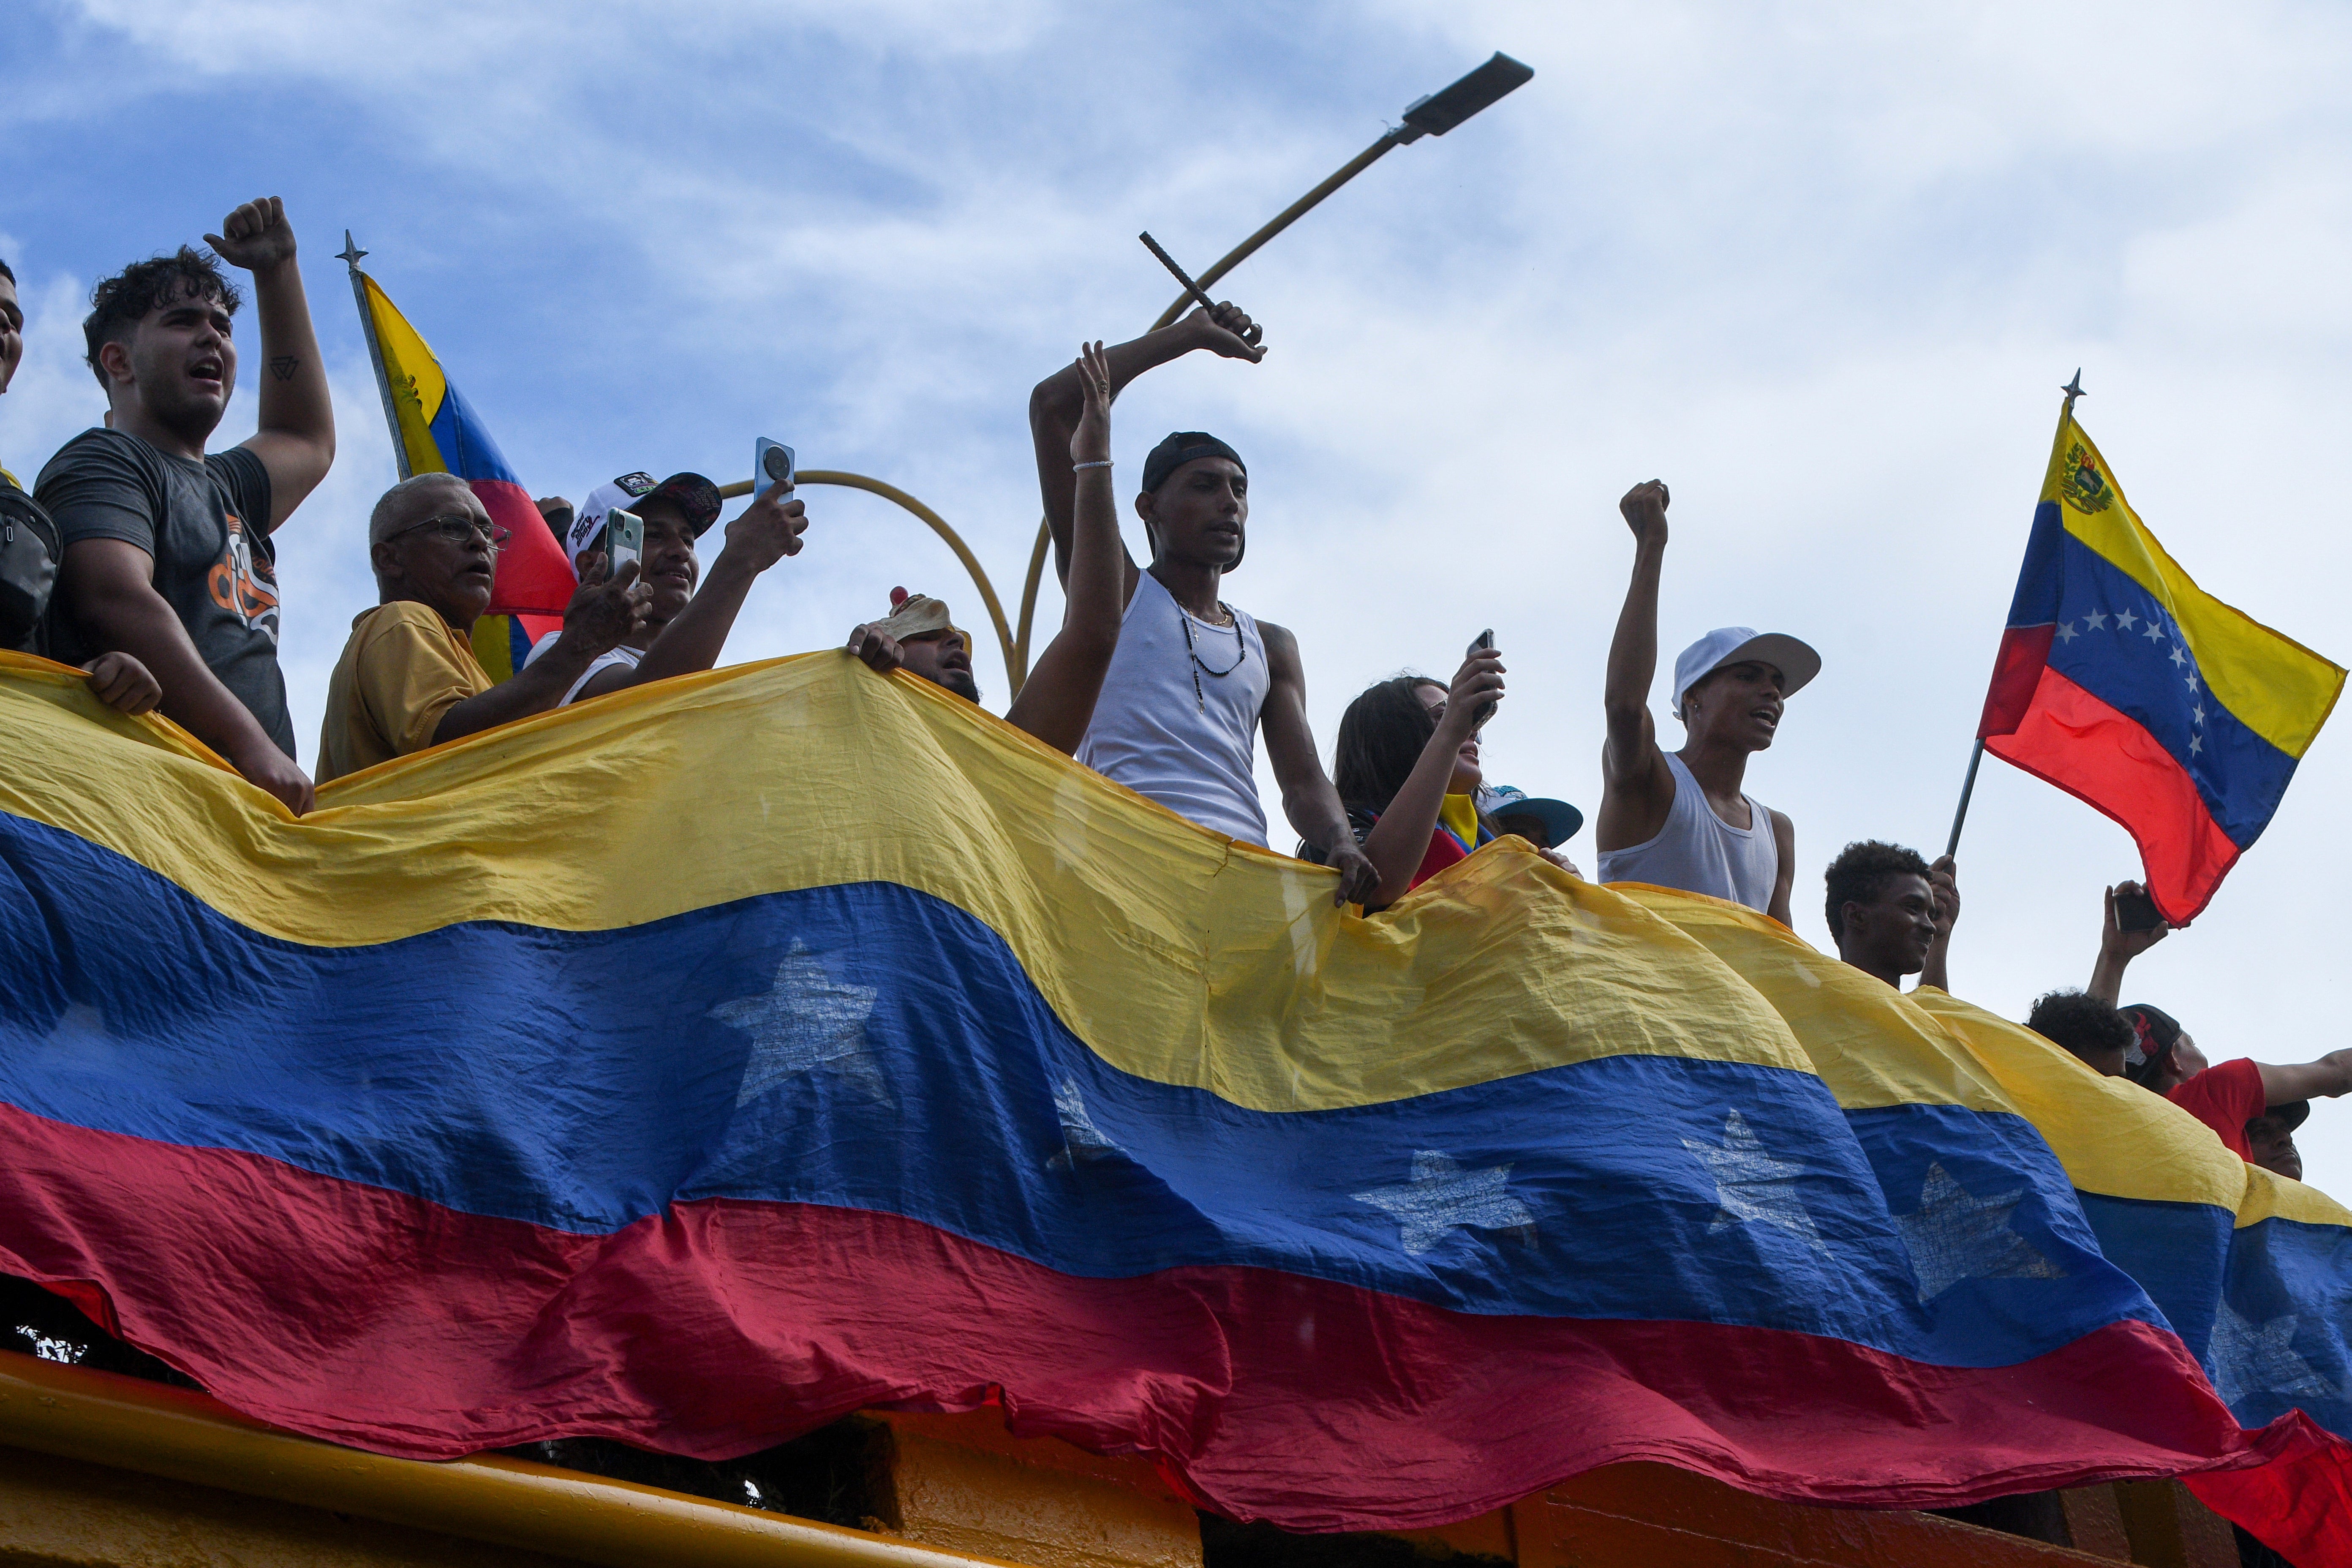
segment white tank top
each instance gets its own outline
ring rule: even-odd
[[[1154,576],[1144,571],[1125,611],[1118,644],[1076,760],[1211,830],[1264,847],[1268,839],[1255,775],[1255,747],[1260,713],[1270,686],[1264,645],[1255,618],[1235,609],[1234,626],[1218,626],[1189,616]]]
[[[1750,812],[1751,826],[1742,830],[1723,821],[1710,806],[1700,785],[1678,756],[1667,752],[1664,756],[1675,781],[1675,795],[1664,826],[1652,839],[1629,848],[1600,852],[1598,870],[1601,882],[1638,882],[1682,889],[1737,902],[1761,912],[1769,910],[1779,868],[1777,843],[1772,834],[1769,810],[1752,796],[1742,795]]]

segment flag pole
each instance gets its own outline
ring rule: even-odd
[[[1945,854],[1948,858],[1956,854],[1985,747],[1983,739],[1979,737],[1974,744]]]
[[[365,290],[364,278],[357,262],[369,253],[357,247],[350,230],[346,230],[346,248],[336,257],[345,260],[359,315],[390,432],[399,478],[404,480],[412,477],[409,457],[399,423],[395,403]]]
[[[1948,857],[1956,855],[1985,749],[1984,740],[1980,735],[1974,743],[1945,853]],[[2057,434],[2062,437],[2071,418],[2073,406],[2077,398],[2086,395],[2079,383],[2081,372],[2079,366],[2070,382],[2062,387],[2064,396]]]

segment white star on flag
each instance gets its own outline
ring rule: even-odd
[[[2199,686],[2199,680],[2197,675],[2192,671],[2185,677],[2185,683],[2192,693],[2196,691]]]
[[[2138,617],[2127,606],[2116,614],[2115,618],[2117,629],[2121,631],[2128,631],[2137,623]]]
[[[878,992],[875,988],[838,983],[797,939],[778,967],[770,991],[714,1005],[708,1016],[750,1035],[752,1042],[735,1104],[740,1108],[793,1077],[820,1070],[832,1072],[870,1100],[888,1100],[890,1091],[866,1037],[865,1026]]]
[[[2094,611],[2087,614],[2084,617],[2085,627],[2090,630],[2104,629],[2108,618],[2105,613]]]
[[[1923,1305],[1962,1281],[1972,1279],[2057,1279],[2064,1273],[2011,1227],[2011,1215],[2030,1190],[2023,1187],[1989,1198],[1974,1198],[1937,1162],[1930,1164],[1924,1182],[1919,1207],[1909,1215],[1894,1216],[1912,1259]]]
[[[2061,623],[2057,628],[2055,635],[2061,643],[2069,643],[2081,634],[2075,633],[2071,621]]]
[[[2202,742],[2202,736],[2193,734],[2189,739],[2189,751],[2192,755],[2201,754]]]
[[[1087,1112],[1080,1088],[1074,1078],[1065,1077],[1052,1095],[1064,1133],[1065,1147],[1046,1163],[1050,1168],[1074,1169],[1077,1162],[1119,1152],[1118,1145],[1096,1127]]]
[[[1479,1170],[1465,1170],[1454,1159],[1438,1151],[1423,1150],[1413,1152],[1407,1184],[1352,1194],[1353,1200],[1381,1208],[1398,1221],[1403,1250],[1412,1256],[1428,1252],[1456,1228],[1532,1230],[1536,1218],[1524,1204],[1509,1194],[1506,1184],[1511,1163]]]
[[[1737,1108],[1727,1112],[1721,1146],[1685,1138],[1680,1142],[1704,1163],[1716,1184],[1720,1207],[1708,1227],[1709,1235],[1751,1221],[1772,1225],[1797,1237],[1810,1249],[1826,1258],[1830,1255],[1802,1202],[1796,1178],[1803,1173],[1802,1164],[1769,1155]]]
[[[2161,622],[2155,618],[2150,618],[2146,624],[2146,629],[2142,635],[2151,641],[2163,640],[2168,635]]]
[[[2224,1403],[2232,1405],[2250,1394],[2267,1394],[2312,1397],[2332,1397],[2338,1391],[2290,1346],[2299,1318],[2290,1313],[2256,1323],[2239,1314],[2226,1300],[2221,1303],[2209,1347],[2214,1384]]]
[[[2192,709],[2192,717],[2195,723],[2200,726],[2204,723],[2206,713],[2200,703]]]
[[[2186,664],[2187,660],[2186,651],[2176,642],[2170,651],[2170,660],[2177,668]]]

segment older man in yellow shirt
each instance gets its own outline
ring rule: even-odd
[[[468,485],[448,474],[427,474],[403,480],[379,500],[370,521],[371,561],[380,589],[380,605],[355,618],[350,639],[331,679],[317,775],[319,783],[553,708],[594,659],[640,629],[649,595],[632,563],[609,581],[601,555],[583,563],[589,568],[565,612],[561,646],[509,680],[495,685],[472,655],[469,631],[489,603],[502,534]]]

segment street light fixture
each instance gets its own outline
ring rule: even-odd
[[[1198,286],[1206,289],[1394,147],[1450,132],[1532,79],[1533,68],[1501,52],[1439,91],[1416,100],[1404,110],[1402,121],[1197,277]],[[1032,627],[1050,541],[1050,529],[1042,520],[1027,572],[1015,634],[1008,626],[992,584],[967,546],[938,513],[896,488],[864,476],[841,471],[804,470],[799,477],[803,482],[860,488],[898,504],[928,524],[952,548],[978,587],[1002,645],[1010,689],[1015,696],[1025,679]],[[1171,324],[1192,300],[1190,292],[1180,295],[1152,325],[1154,331]],[[743,481],[720,487],[722,498],[751,493],[752,484]]]
[[[1403,123],[1392,129],[1203,272],[1195,279],[1203,289],[1212,286],[1264,245],[1394,147],[1414,142],[1425,135],[1442,136],[1533,78],[1533,68],[1498,51],[1490,59],[1438,92],[1415,100],[1403,113]],[[1171,325],[1189,303],[1189,295],[1181,295],[1153,324],[1153,331]]]
[[[1408,143],[1425,134],[1442,136],[1532,79],[1533,68],[1498,51],[1489,60],[1437,93],[1426,96],[1407,108],[1402,117],[1405,132],[1399,139]]]

